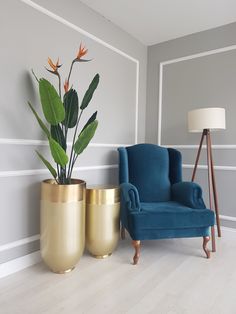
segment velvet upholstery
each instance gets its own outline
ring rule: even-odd
[[[171,184],[177,183],[182,181],[182,156],[180,152],[172,148],[168,148],[169,158],[169,176]]]
[[[143,202],[151,202],[166,201],[170,200],[171,196],[171,185],[169,175],[169,154],[167,149],[154,145],[139,144],[126,148],[127,152],[128,172],[129,182],[134,185],[138,189],[139,193],[140,200]]]
[[[206,208],[203,200],[201,187],[194,182],[182,182],[182,160],[180,152],[174,149],[169,149],[151,144],[139,144],[129,147],[122,147],[118,149],[120,161],[119,168],[121,195],[121,220],[122,224],[127,230],[133,240],[155,239],[189,237],[200,237],[209,235],[209,227],[214,225],[214,212]]]
[[[172,200],[177,201],[181,203],[186,206],[193,208],[200,208],[198,209],[206,208],[205,204],[202,197],[202,191],[201,187],[197,184],[192,182],[179,182],[172,185],[171,190]]]

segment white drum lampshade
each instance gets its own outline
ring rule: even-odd
[[[188,112],[188,128],[189,132],[201,132],[205,129],[208,129],[212,131],[221,129],[225,129],[225,109],[223,108],[203,108],[194,110]]]

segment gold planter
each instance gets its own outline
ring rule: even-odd
[[[85,199],[86,183],[81,180],[72,179],[72,183],[69,185],[60,185],[56,184],[55,180],[46,180],[41,183],[41,222],[40,241],[42,258],[47,265],[53,272],[60,273],[64,273],[73,269],[78,262],[83,253],[85,244]]]
[[[104,258],[112,254],[118,243],[119,238],[120,218],[119,187],[95,187],[93,188],[88,188],[86,191],[86,247],[93,256],[97,258]]]

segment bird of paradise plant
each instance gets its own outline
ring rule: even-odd
[[[83,113],[89,104],[98,85],[99,81],[99,74],[95,75],[83,97],[81,104],[79,105],[78,95],[75,89],[70,86],[70,77],[75,63],[89,62],[90,60],[82,58],[87,54],[88,50],[80,44],[79,50],[75,58],[71,64],[68,76],[65,81],[64,86],[64,94],[62,98],[61,83],[61,78],[59,70],[62,65],[59,64],[59,58],[55,64],[49,57],[48,59],[48,63],[51,68],[46,70],[58,77],[58,92],[56,89],[49,81],[44,78],[37,78],[33,71],[32,71],[39,85],[39,92],[43,113],[48,125],[41,119],[30,102],[28,104],[42,129],[48,139],[51,155],[56,164],[56,168],[37,151],[36,152],[41,160],[48,169],[58,184],[70,184],[73,168],[78,157],[88,145],[94,135],[98,125],[97,116],[97,111],[91,116],[81,130],[78,133],[79,124]],[[70,156],[68,158],[67,151],[68,146],[67,143],[68,130],[74,128],[74,132]]]

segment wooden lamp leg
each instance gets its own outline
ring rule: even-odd
[[[135,250],[135,254],[133,258],[133,265],[137,265],[138,261],[139,261],[140,253],[141,242],[138,240],[134,240],[133,239],[132,244]]]
[[[221,236],[220,223],[219,215],[218,202],[216,189],[216,185],[214,171],[212,153],[210,130],[208,129],[204,129],[202,133],[202,134],[199,147],[192,176],[192,181],[194,181],[197,168],[199,160],[203,142],[204,138],[206,135],[207,153],[208,175],[209,198],[209,201],[210,209],[213,210],[212,201],[212,191],[213,189],[213,193],[215,208],[216,219],[217,225],[218,234],[219,238]],[[212,252],[216,252],[215,233],[215,229],[213,225],[211,228]]]
[[[210,252],[208,248],[207,249],[207,244],[210,240],[210,237],[208,236],[204,236],[203,239],[203,249],[206,254],[208,260],[210,257]]]
[[[208,173],[208,179],[209,197],[209,201],[210,209],[213,210],[212,203],[212,176],[211,159],[211,151],[210,140],[209,136],[210,132],[211,131],[207,130],[206,138],[207,148],[207,155]],[[211,227],[212,241],[212,252],[214,252],[216,251],[215,234],[215,230],[214,226]]]
[[[204,138],[204,135],[205,137],[207,133],[205,132],[208,132],[204,129],[202,133],[202,134],[198,150],[196,159],[193,172],[191,181],[193,182],[194,181],[197,168],[200,156],[201,151]]]
[[[215,208],[216,221],[217,227],[218,237],[221,237],[221,235],[220,220],[219,215],[218,200],[216,188],[216,182],[215,178],[213,162],[213,158],[211,142],[210,131],[209,132],[209,141],[210,151],[211,157],[210,155],[211,165],[211,169],[212,181],[213,193]]]

